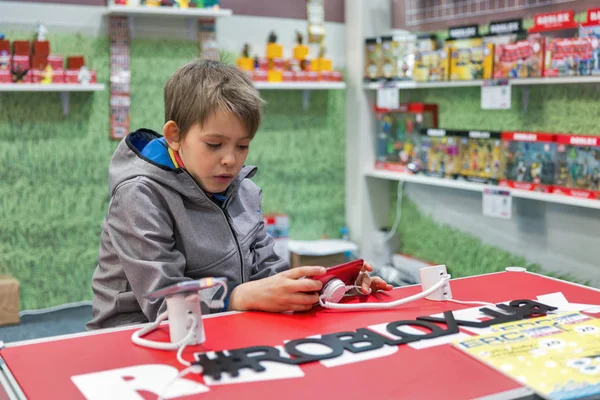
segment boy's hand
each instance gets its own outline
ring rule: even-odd
[[[241,284],[234,289],[231,295],[228,309],[241,311],[250,310],[256,310],[272,312],[295,311],[305,311],[310,309],[319,301],[318,292],[323,287],[320,281],[312,279],[299,279],[305,277],[324,275],[326,271],[324,267],[310,266],[305,266],[288,270],[266,278]]]
[[[361,287],[361,292],[366,295],[379,290],[383,290],[388,291],[393,289],[392,285],[386,283],[382,278],[378,277],[371,277],[364,272],[373,272],[373,267],[369,263],[365,262],[360,272],[363,272],[359,277],[355,285]]]

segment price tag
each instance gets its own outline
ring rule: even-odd
[[[511,219],[512,215],[512,197],[510,191],[496,188],[485,188],[483,192],[483,215],[489,217],[505,219]]]
[[[386,87],[377,89],[377,107],[387,109],[398,109],[400,105],[399,96],[399,90],[396,88],[384,88]]]
[[[481,108],[485,110],[507,110],[511,108],[511,84],[506,80],[501,81],[487,81],[483,82],[481,90]]]

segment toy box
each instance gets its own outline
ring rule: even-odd
[[[502,135],[506,164],[505,177],[500,182],[500,186],[510,187],[518,189],[542,192],[551,193],[555,175],[557,154],[556,150],[557,146],[554,140],[554,135],[545,133],[521,132],[504,132]]]
[[[0,69],[0,84],[6,84],[13,83],[11,73],[9,70],[5,69]]]
[[[409,34],[397,35],[381,38],[382,52],[383,57],[382,70],[383,78],[390,80],[411,80],[414,67],[414,56],[416,49],[416,36]]]
[[[414,68],[413,79],[418,82],[448,81],[449,75],[449,57],[448,50],[443,49],[439,50],[424,52],[419,52],[415,54],[415,64]]]
[[[594,55],[593,39],[589,37],[583,38],[560,38],[548,39],[546,46],[545,59],[544,76],[550,77],[565,76],[590,75],[593,69]]]
[[[380,79],[383,75],[382,69],[383,67],[383,55],[381,42],[381,38],[367,38],[365,41],[365,64],[364,79],[368,81],[374,81]]]
[[[493,71],[494,45],[490,43],[484,45],[465,49],[451,49],[450,74],[450,80],[472,80],[491,79]]]
[[[556,135],[557,149],[557,156],[558,162],[553,193],[585,198],[596,199],[600,199],[600,142],[599,137],[585,136]]]
[[[29,74],[30,66],[30,57],[22,55],[15,55],[12,59],[12,69],[11,71],[12,75],[12,79],[14,83],[31,83],[31,74]]]
[[[519,41],[513,44],[499,45],[495,46],[494,57],[494,67],[493,78],[517,78],[540,77],[543,75],[544,51],[544,39],[539,35],[532,35],[526,40]]]
[[[424,168],[423,172],[430,176],[449,178],[456,178],[460,173],[461,168],[460,141],[461,137],[465,137],[469,133],[465,131],[453,131],[431,128],[422,131],[421,144],[421,158]]]
[[[592,63],[592,67],[590,70],[591,75],[600,75],[600,9],[592,9],[588,11],[588,15],[587,22],[582,24],[579,30],[579,38],[587,38],[591,39],[592,47],[592,54],[593,58]]]
[[[12,59],[9,52],[8,52],[4,50],[0,50],[0,70],[4,70],[11,71],[12,69]]]
[[[505,166],[504,155],[500,132],[480,131],[468,131],[468,134],[460,140],[460,152],[462,159],[460,176],[466,180],[485,183],[496,183],[503,178]]]
[[[421,159],[420,142],[420,131],[425,128],[438,126],[438,110],[436,104],[409,103],[401,105],[398,110],[390,110],[376,109],[377,115],[376,161],[374,166],[379,169],[386,169],[401,172],[417,172],[423,170],[424,166]]]
[[[483,46],[483,38],[476,36],[472,36],[474,37],[469,37],[453,39],[449,39],[444,42],[444,47],[446,50],[455,49],[467,49],[475,47]]]

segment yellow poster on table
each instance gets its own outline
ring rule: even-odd
[[[491,334],[486,334],[455,342],[454,346],[493,368],[527,386],[540,395],[549,399],[572,399],[596,395],[600,395],[600,320],[578,313],[571,312],[550,315],[543,317],[495,325]]]

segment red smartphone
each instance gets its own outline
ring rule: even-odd
[[[359,274],[364,264],[363,258],[357,260],[351,261],[346,263],[330,267],[329,267],[324,275],[311,277],[313,279],[321,281],[324,285],[331,280],[335,278],[339,279],[347,285],[353,285],[358,277]]]

